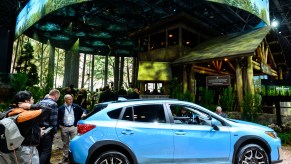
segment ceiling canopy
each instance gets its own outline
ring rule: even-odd
[[[78,3],[66,6],[47,15],[38,21],[23,33],[29,36],[44,43],[49,43],[56,47],[68,50],[76,50],[80,52],[92,54],[105,55],[136,56],[138,49],[138,45],[136,40],[129,35],[140,29],[146,28],[154,24],[163,19],[181,12],[186,13],[208,26],[217,36],[240,31],[251,29],[261,22],[260,18],[243,10],[219,3],[210,2],[203,0],[196,1],[182,0],[128,0],[121,1],[117,0],[108,0],[106,1],[94,1]]]

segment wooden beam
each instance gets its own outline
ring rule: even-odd
[[[256,70],[260,71],[261,69],[260,64],[258,62],[254,61],[252,61],[253,64],[253,68]]]
[[[223,61],[221,59],[219,62],[218,70],[220,71],[222,66]]]
[[[275,52],[271,53],[274,55],[272,56],[282,55],[284,53],[280,51],[281,52]]]
[[[215,66],[215,61],[213,59],[212,63],[215,69],[217,69],[216,64]]]
[[[270,45],[276,44],[279,44],[279,42],[277,41],[273,41],[268,43]]]
[[[231,63],[229,59],[228,58],[227,62],[230,67],[231,67],[234,72],[236,72],[236,70],[232,63]]]
[[[196,65],[193,67],[195,70],[199,70],[205,72],[209,72],[219,74],[223,74],[227,75],[231,73],[226,72],[218,71],[210,68],[198,66],[199,65]]]
[[[265,52],[264,51],[265,57],[265,64],[269,63],[267,62],[268,60],[268,55],[269,47],[267,45]]]
[[[261,49],[262,46],[258,47],[260,48],[257,48],[260,58],[260,61],[263,62],[264,61],[264,57]]]

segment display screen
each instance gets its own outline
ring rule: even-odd
[[[30,0],[27,4],[18,15],[16,22],[15,34],[16,38],[20,36],[22,33],[39,20],[46,15],[63,7],[66,6],[74,4],[89,1],[93,1],[91,0],[43,0]]]
[[[272,80],[262,79],[261,89],[262,93],[262,96],[291,96],[291,83],[289,82],[282,81],[278,80]]]
[[[243,10],[245,10],[257,16],[263,20],[267,25],[270,25],[269,10],[269,0],[207,0],[209,1],[226,4],[234,7],[239,8]]]

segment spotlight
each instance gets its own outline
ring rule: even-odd
[[[271,24],[272,27],[278,27],[279,23],[277,20],[273,20]]]

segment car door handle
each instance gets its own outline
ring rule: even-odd
[[[128,135],[134,134],[134,131],[130,130],[124,130],[120,132],[123,134]]]
[[[176,135],[185,135],[186,133],[187,132],[183,132],[179,131],[180,132],[175,132]]]

